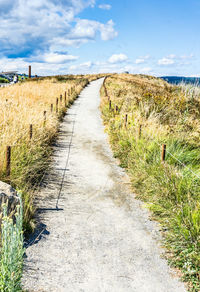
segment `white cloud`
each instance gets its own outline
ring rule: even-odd
[[[131,73],[137,72],[137,68],[135,66],[129,65],[127,65],[122,68],[124,72],[127,71]]]
[[[68,55],[64,54],[52,53],[48,53],[44,54],[43,58],[44,62],[49,63],[55,64],[59,64],[68,62],[73,61],[78,59],[78,56]]]
[[[152,68],[150,67],[145,67],[139,70],[141,72],[139,73],[146,74],[150,74],[148,73],[152,72]]]
[[[89,39],[94,39],[96,35],[96,33],[99,28],[99,23],[95,21],[91,21],[86,19],[79,19],[77,22],[77,24],[75,26],[72,30],[69,36],[74,39],[84,38]]]
[[[0,59],[0,68],[2,68],[6,71],[10,71],[14,70],[15,71],[19,71],[20,73],[24,73],[28,74],[28,64],[29,66],[31,63],[32,68],[32,72],[34,76],[34,74],[41,75],[54,75],[59,72],[60,72],[61,68],[61,65],[59,64],[55,64],[53,67],[52,64],[51,64],[36,62],[31,62],[33,63],[28,62],[22,58],[12,59],[14,58],[4,58]]]
[[[102,4],[98,6],[100,9],[107,10],[109,10],[113,7],[109,4]]]
[[[145,59],[136,59],[135,63],[137,64],[141,64],[145,62]]]
[[[76,71],[78,70],[79,72],[83,72],[83,70],[85,74],[85,70],[87,70],[91,68],[93,64],[91,61],[87,61],[89,62],[85,62],[77,65],[71,65],[69,68],[70,71]]]
[[[95,0],[33,0],[35,1],[19,0],[13,1],[7,0],[5,5],[1,5],[0,15],[1,19],[0,42],[0,55],[17,54],[20,52],[35,52],[35,49],[43,51],[49,50],[49,47],[53,45],[53,41],[57,39],[65,43],[65,48],[71,46],[77,46],[94,39],[99,32],[102,40],[109,40],[117,36],[117,32],[115,31],[113,21],[111,20],[106,23],[76,18],[78,13],[87,7],[93,7],[95,3]]]
[[[165,57],[163,58],[159,60],[158,59],[158,64],[161,65],[171,65],[175,64],[175,61],[172,59],[168,57]]]
[[[37,61],[31,62],[23,58],[19,58],[15,59],[11,58],[3,58],[1,59],[0,60],[0,71],[17,71],[21,73],[25,73],[28,74],[28,66],[31,65],[32,67],[32,71],[33,75],[37,74],[38,75],[47,75],[66,74],[71,73],[69,67],[69,63],[53,63],[49,63]]]
[[[88,20],[86,19],[78,19],[76,24],[75,26],[71,31],[71,32],[63,36],[57,36],[50,40],[50,51],[62,51],[70,46],[77,47],[77,49],[81,45],[90,41],[94,41],[98,33],[100,33],[101,39],[104,41],[110,40],[116,37],[117,33],[114,29],[114,25],[113,21],[109,21],[105,24],[100,23],[100,22]]]
[[[194,57],[194,55],[193,54],[187,55],[183,55],[179,56],[174,54],[171,54],[166,57],[161,58],[163,59],[158,60],[158,65],[168,66],[169,65],[174,65],[181,66],[186,65],[184,66],[191,64],[191,62]]]
[[[69,63],[77,60],[78,56],[68,53],[68,47],[78,47],[85,43],[96,40],[99,34],[101,40],[106,41],[111,40],[117,36],[118,34],[114,27],[115,25],[112,20],[105,22],[78,18],[77,15],[87,7],[94,7],[96,0],[36,0],[32,1],[22,0],[11,1],[11,0],[4,1],[0,0],[0,15],[1,19],[0,42],[0,70],[16,70],[20,72],[27,72],[28,64],[37,69],[35,73],[39,75],[52,74],[66,74],[69,70]],[[72,69],[89,70],[93,67],[93,62],[86,62],[79,65],[72,65]],[[11,58],[7,58],[8,55],[18,56],[20,54],[24,58],[15,57]],[[110,8],[107,3],[104,9]]]
[[[111,20],[109,21],[105,24],[100,24],[100,27],[101,39],[105,41],[114,39],[114,38],[118,36],[118,31],[117,33],[114,29],[114,22]]]
[[[194,78],[200,78],[200,73],[198,74],[190,75],[187,77],[194,77],[192,78],[196,77]]]
[[[71,55],[52,52],[47,52],[42,55],[38,54],[33,58],[31,63],[29,58],[4,58],[0,59],[0,69],[7,71],[14,70],[18,71],[22,73],[28,73],[28,65],[31,65],[33,74],[42,75],[70,74],[83,74],[102,73],[123,72],[127,71],[131,73],[141,73],[145,74],[150,72],[151,68],[147,67],[142,69],[129,63],[130,62],[124,62],[129,58],[123,54],[112,55],[112,62],[106,61],[90,61],[79,63],[77,61],[78,56]],[[73,64],[70,62],[75,62]]]
[[[91,68],[92,64],[92,62],[90,61],[86,62],[85,62],[81,64],[83,66],[89,68]]]
[[[120,63],[111,63],[107,61],[98,61],[92,62],[90,61],[85,63],[72,65],[68,68],[70,69],[70,73],[74,73],[76,74],[80,73],[82,74],[86,74],[91,73],[89,74],[96,73],[120,73],[127,72],[135,74],[152,74],[152,68],[148,67],[140,68],[137,66],[125,63],[124,65]]]
[[[74,47],[78,48],[83,44],[88,42],[88,40],[87,38],[69,39],[61,37],[56,37],[51,40],[49,50],[53,52],[66,50],[69,47]]]
[[[182,55],[180,58],[184,60],[190,59],[194,58],[194,54],[189,54],[191,55]]]
[[[150,57],[149,55],[145,55],[147,56],[140,57],[135,60],[136,65],[137,64],[141,64],[146,62]]]
[[[140,69],[131,65],[127,64],[126,63],[124,67],[121,63],[113,63],[98,61],[95,62],[89,61],[78,64],[71,65],[67,62],[63,63],[53,63],[49,63],[37,61],[37,56],[34,62],[30,62],[25,59],[21,58],[14,59],[12,58],[4,58],[0,59],[0,68],[4,68],[5,71],[15,70],[21,73],[28,73],[28,65],[31,65],[33,74],[42,75],[70,74],[83,74],[102,73],[123,72],[128,71],[131,73],[141,73],[146,74],[150,72],[152,68],[144,68]],[[43,55],[40,59],[44,59]],[[52,61],[55,62],[55,60]]]
[[[128,58],[125,54],[120,53],[122,54],[114,54],[109,58],[108,62],[111,63],[120,63],[125,61],[129,59]]]
[[[167,56],[167,58],[172,59],[176,59],[178,57],[174,54],[171,54]]]
[[[24,72],[28,70],[28,66],[29,64],[22,58],[15,59],[11,58],[7,58],[5,57],[0,59],[0,71],[16,71],[21,70],[19,71]]]
[[[77,22],[76,26],[73,28],[71,32],[68,36],[72,39],[94,39],[96,36],[97,32],[100,32],[101,38],[103,40],[108,40],[112,39],[117,36],[117,32],[114,29],[114,22],[111,20],[104,24],[101,23],[97,21],[95,21],[84,19],[78,19]]]

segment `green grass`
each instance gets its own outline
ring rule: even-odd
[[[24,252],[23,243],[23,232],[22,228],[23,224],[23,217],[22,202],[20,199],[20,205],[15,215],[15,222],[13,222],[13,219],[9,218],[7,214],[7,206],[4,206],[4,212],[2,221],[1,234],[1,243],[0,264],[0,291],[5,292],[15,292],[22,291],[21,283],[23,264],[23,256]]]
[[[122,86],[117,78],[110,78],[107,82],[107,89],[112,99],[112,104],[116,104],[120,107],[120,112],[116,114],[113,109],[109,112],[108,103],[103,99],[101,108],[103,117],[115,157],[119,158],[122,167],[126,168],[131,178],[132,186],[138,197],[145,202],[147,207],[152,211],[152,217],[156,220],[160,222],[163,232],[164,244],[169,252],[168,257],[170,264],[182,271],[183,280],[188,282],[188,286],[191,291],[200,291],[200,178],[200,151],[199,144],[193,139],[188,139],[192,133],[187,133],[186,127],[181,128],[181,117],[174,122],[173,132],[166,131],[169,123],[164,116],[166,111],[169,114],[163,99],[156,108],[157,98],[154,102],[154,96],[144,97],[137,105],[134,99],[130,99],[131,92],[129,90],[129,97],[123,96]],[[161,146],[164,142],[167,146],[167,153],[165,163],[161,163]],[[127,128],[124,127],[124,117],[125,113],[129,113],[129,118]],[[139,122],[143,124],[141,138],[138,137]],[[169,154],[169,152],[183,163],[181,164]],[[131,90],[134,86],[134,81],[129,85]],[[171,107],[171,112],[177,110],[174,103],[174,108]],[[170,119],[175,119],[172,113],[170,113]],[[104,94],[103,88],[101,92],[103,98]],[[148,84],[146,84],[146,90],[148,90]],[[122,93],[118,93],[120,89]]]
[[[9,83],[9,80],[5,78],[0,77],[0,83]]]

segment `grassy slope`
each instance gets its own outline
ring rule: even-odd
[[[106,78],[105,85],[112,104],[113,109],[109,110],[109,103],[103,87],[101,91],[102,99],[101,107],[104,120],[115,156],[120,159],[122,167],[126,168],[131,178],[133,188],[150,209],[153,217],[161,223],[164,237],[164,243],[168,250],[168,257],[172,265],[183,271],[183,277],[189,284],[192,291],[199,291],[200,285],[200,179],[179,163],[167,152],[165,164],[160,161],[161,144],[166,143],[168,151],[196,173],[200,178],[200,141],[199,137],[200,131],[199,123],[200,115],[200,92],[199,88],[172,86],[159,79],[147,76],[119,74]],[[128,113],[128,120],[127,127],[124,127],[124,115]],[[117,104],[119,111],[114,110]],[[141,124],[141,138],[139,132]]]
[[[59,123],[67,109],[87,83],[99,76],[93,75],[87,76],[60,76],[45,78],[34,79],[31,81],[21,83],[5,88],[0,89],[0,180],[11,183],[12,186],[22,191],[24,204],[24,225],[26,232],[35,227],[32,218],[34,211],[34,205],[33,203],[35,194],[45,173],[48,168],[52,151],[51,144],[56,137]],[[7,178],[5,166],[5,154],[7,145],[11,146],[11,175]],[[30,123],[33,125],[33,137],[31,142],[29,136]],[[58,111],[56,114],[56,98],[59,98]],[[66,105],[65,107],[64,94],[66,90],[67,96]],[[73,87],[76,89],[68,95],[68,91]],[[44,111],[46,111],[46,122],[44,126]],[[51,104],[53,104],[53,112],[51,112]],[[62,93],[62,101],[59,100]]]

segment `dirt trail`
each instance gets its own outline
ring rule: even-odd
[[[80,291],[93,292],[127,292],[131,291],[144,292],[181,292],[186,291],[184,287],[173,274],[170,270],[165,260],[161,258],[162,250],[158,245],[157,241],[159,234],[157,225],[148,219],[148,212],[142,207],[140,202],[135,200],[128,187],[128,179],[123,170],[116,164],[109,147],[100,116],[99,105],[99,90],[102,84],[102,79],[93,82],[83,91],[78,99],[68,112],[61,127],[58,141],[55,147],[54,160],[44,187],[40,195],[43,199],[38,202],[39,208],[39,216],[42,222],[35,241],[31,241],[26,253],[27,257],[25,262],[26,266],[23,279],[24,287],[30,291],[76,292]]]

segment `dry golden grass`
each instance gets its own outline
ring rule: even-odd
[[[182,86],[180,87],[171,85],[161,79],[149,76],[125,74],[120,74],[116,75],[113,75],[106,80],[108,94],[114,106],[115,104],[120,107],[120,111],[124,114],[134,110],[134,119],[138,124],[142,124],[144,129],[147,129],[155,135],[163,138],[171,134],[182,136],[187,132],[187,138],[190,143],[200,144],[198,138],[200,134],[200,126],[199,122],[200,114],[200,89],[193,86]]]
[[[70,78],[66,77],[58,77],[45,78],[41,80],[29,81],[4,88],[0,88],[0,180],[8,182],[14,187],[21,190],[23,194],[24,206],[24,220],[26,228],[30,228],[30,224],[31,218],[34,212],[33,205],[34,196],[33,192],[39,185],[49,164],[52,151],[51,146],[51,142],[56,136],[60,120],[70,105],[78,95],[83,88],[88,83],[88,79],[79,77],[70,76]],[[11,145],[11,173],[9,177],[6,172],[6,147]],[[31,123],[33,128],[33,135],[30,140],[30,127]],[[58,98],[58,109],[56,112],[56,100]],[[46,122],[44,118],[44,111],[46,111]],[[51,112],[51,104],[53,104],[53,112]],[[62,95],[62,102],[59,96]],[[65,92],[66,94],[66,104],[65,101]],[[95,78],[93,75],[90,79]]]
[[[47,80],[35,82],[27,82],[0,89],[0,156],[1,166],[0,170],[2,169],[5,156],[5,148],[7,145],[12,146],[16,146],[22,137],[29,137],[29,128],[31,123],[33,126],[33,138],[35,135],[39,139],[38,135],[44,130],[43,124],[44,122],[44,111],[46,111],[47,119],[45,131],[55,133],[56,130],[58,117],[55,111],[56,98],[59,98],[59,109],[64,108],[64,95],[67,91],[67,105],[70,101],[70,98],[68,94],[68,90],[78,82],[59,83],[52,79],[53,80]],[[76,92],[80,92],[82,85],[80,84],[76,86]],[[51,114],[51,104],[53,104],[54,112]],[[60,95],[63,94],[62,103],[60,103]]]

